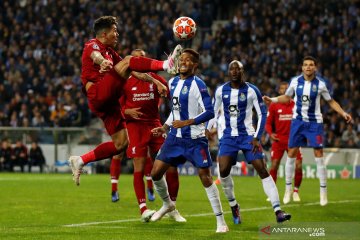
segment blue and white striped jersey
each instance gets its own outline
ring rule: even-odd
[[[223,132],[224,137],[246,135],[254,136],[259,139],[263,133],[266,120],[267,110],[262,98],[262,95],[257,87],[247,82],[241,87],[239,89],[231,88],[231,83],[228,82],[217,88],[215,95],[215,101],[214,105],[215,119],[217,119],[220,107],[223,105],[224,116],[225,120],[225,128]],[[253,126],[252,111],[254,107],[258,116],[256,131]],[[209,125],[213,125],[213,119],[209,124]]]
[[[303,75],[292,78],[289,86],[285,94],[286,95],[292,97],[295,93],[294,102],[295,100],[295,105],[293,109],[293,119],[297,119],[306,122],[313,122],[322,123],[323,119],[320,106],[320,95],[327,101],[332,99],[326,86],[325,82],[317,75],[313,80],[309,81],[305,80]]]
[[[191,76],[184,80],[177,76],[169,80],[170,95],[172,100],[172,110],[165,124],[170,125],[170,132],[168,133],[177,137],[182,138],[196,139],[205,136],[205,125],[203,124],[214,117],[213,106],[211,102],[211,98],[208,92],[206,84],[197,76]],[[176,129],[172,127],[172,121],[177,120],[187,120],[190,119],[194,119],[196,124]]]

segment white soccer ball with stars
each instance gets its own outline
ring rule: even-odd
[[[191,18],[190,17],[182,16],[175,20],[174,24],[173,25],[173,30],[174,34],[178,39],[183,40],[188,40],[194,37],[196,32],[196,25],[195,21]]]

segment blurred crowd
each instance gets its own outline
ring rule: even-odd
[[[354,0],[305,1],[285,0],[280,1],[184,0],[132,0],[110,1],[68,0],[17,0],[15,1],[0,1],[0,126],[29,126],[33,127],[54,126],[87,126],[92,118],[86,103],[86,99],[81,90],[80,76],[82,47],[84,42],[93,37],[92,26],[94,19],[103,15],[113,15],[118,17],[120,38],[118,49],[121,56],[127,56],[134,48],[141,48],[147,51],[148,56],[163,60],[177,42],[172,34],[172,23],[179,16],[191,16],[198,25],[198,36],[192,41],[182,42],[187,46],[191,46],[201,53],[201,65],[199,71],[213,93],[218,85],[228,80],[227,74],[228,64],[232,59],[239,59],[245,66],[249,82],[256,84],[264,95],[275,96],[278,84],[300,73],[301,58],[306,55],[313,55],[320,61],[319,74],[326,78],[331,89],[333,96],[354,118],[353,124],[348,126],[324,103],[323,108],[326,132],[325,147],[360,147],[360,104],[360,88],[359,73],[360,65],[359,2]],[[162,117],[166,116],[167,106],[162,106]]]
[[[14,167],[19,166],[22,173],[25,171],[26,165],[28,172],[32,172],[32,167],[37,166],[39,167],[39,172],[43,172],[46,165],[46,161],[41,148],[37,142],[32,142],[31,145],[30,150],[23,144],[21,140],[16,140],[15,144],[12,144],[11,140],[7,139],[2,139],[0,147],[0,171],[7,171],[14,172]]]

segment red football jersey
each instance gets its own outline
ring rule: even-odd
[[[160,122],[160,117],[158,108],[160,101],[160,95],[155,84],[143,81],[138,79],[133,76],[130,76],[125,84],[123,93],[120,101],[121,103],[123,113],[127,109],[140,107],[139,111],[144,114],[138,119],[132,119],[129,115],[125,115],[125,119],[129,120],[153,122]],[[153,77],[168,87],[167,83],[164,78],[154,73],[148,73]],[[169,96],[169,90],[167,95]]]
[[[271,103],[268,110],[268,115],[265,127],[266,132],[270,135],[275,132],[280,140],[280,142],[288,143],[288,141],[290,130],[291,121],[293,114],[292,110],[294,106],[294,101],[291,100],[290,103]]]
[[[100,42],[100,41],[95,38],[90,40],[86,43],[85,44],[83,51],[82,58],[82,70],[81,77],[83,85],[84,86],[85,86],[87,82],[97,82],[101,79],[102,79],[105,74],[106,73],[99,73],[100,67],[100,65],[94,63],[90,56],[93,51],[99,51],[105,59],[110,60],[113,64],[113,66],[117,64],[121,59],[121,58],[115,50],[110,47],[106,46]]]

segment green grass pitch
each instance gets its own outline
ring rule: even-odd
[[[261,182],[258,177],[234,177],[236,197],[241,206],[242,224],[238,225],[233,225],[229,206],[219,185],[223,208],[230,232],[225,234],[215,234],[216,222],[204,190],[197,176],[180,176],[180,188],[177,204],[177,208],[183,216],[187,219],[187,223],[177,223],[165,218],[155,223],[142,223],[132,184],[132,175],[121,175],[119,183],[120,202],[111,203],[110,193],[111,189],[109,175],[100,174],[82,176],[80,187],[75,186],[70,174],[40,174],[0,173],[0,239],[87,239],[167,239],[195,239],[259,239],[259,225],[265,222],[275,222],[275,216],[263,191]],[[282,209],[292,214],[292,223],[301,222],[360,222],[360,180],[328,180],[328,193],[329,205],[320,208],[319,201],[319,182],[315,179],[304,179],[300,191],[302,202],[282,205]],[[148,208],[153,209],[159,209],[162,203],[157,195],[155,202],[147,202]],[[284,180],[280,178],[277,184],[281,200],[284,192]]]

